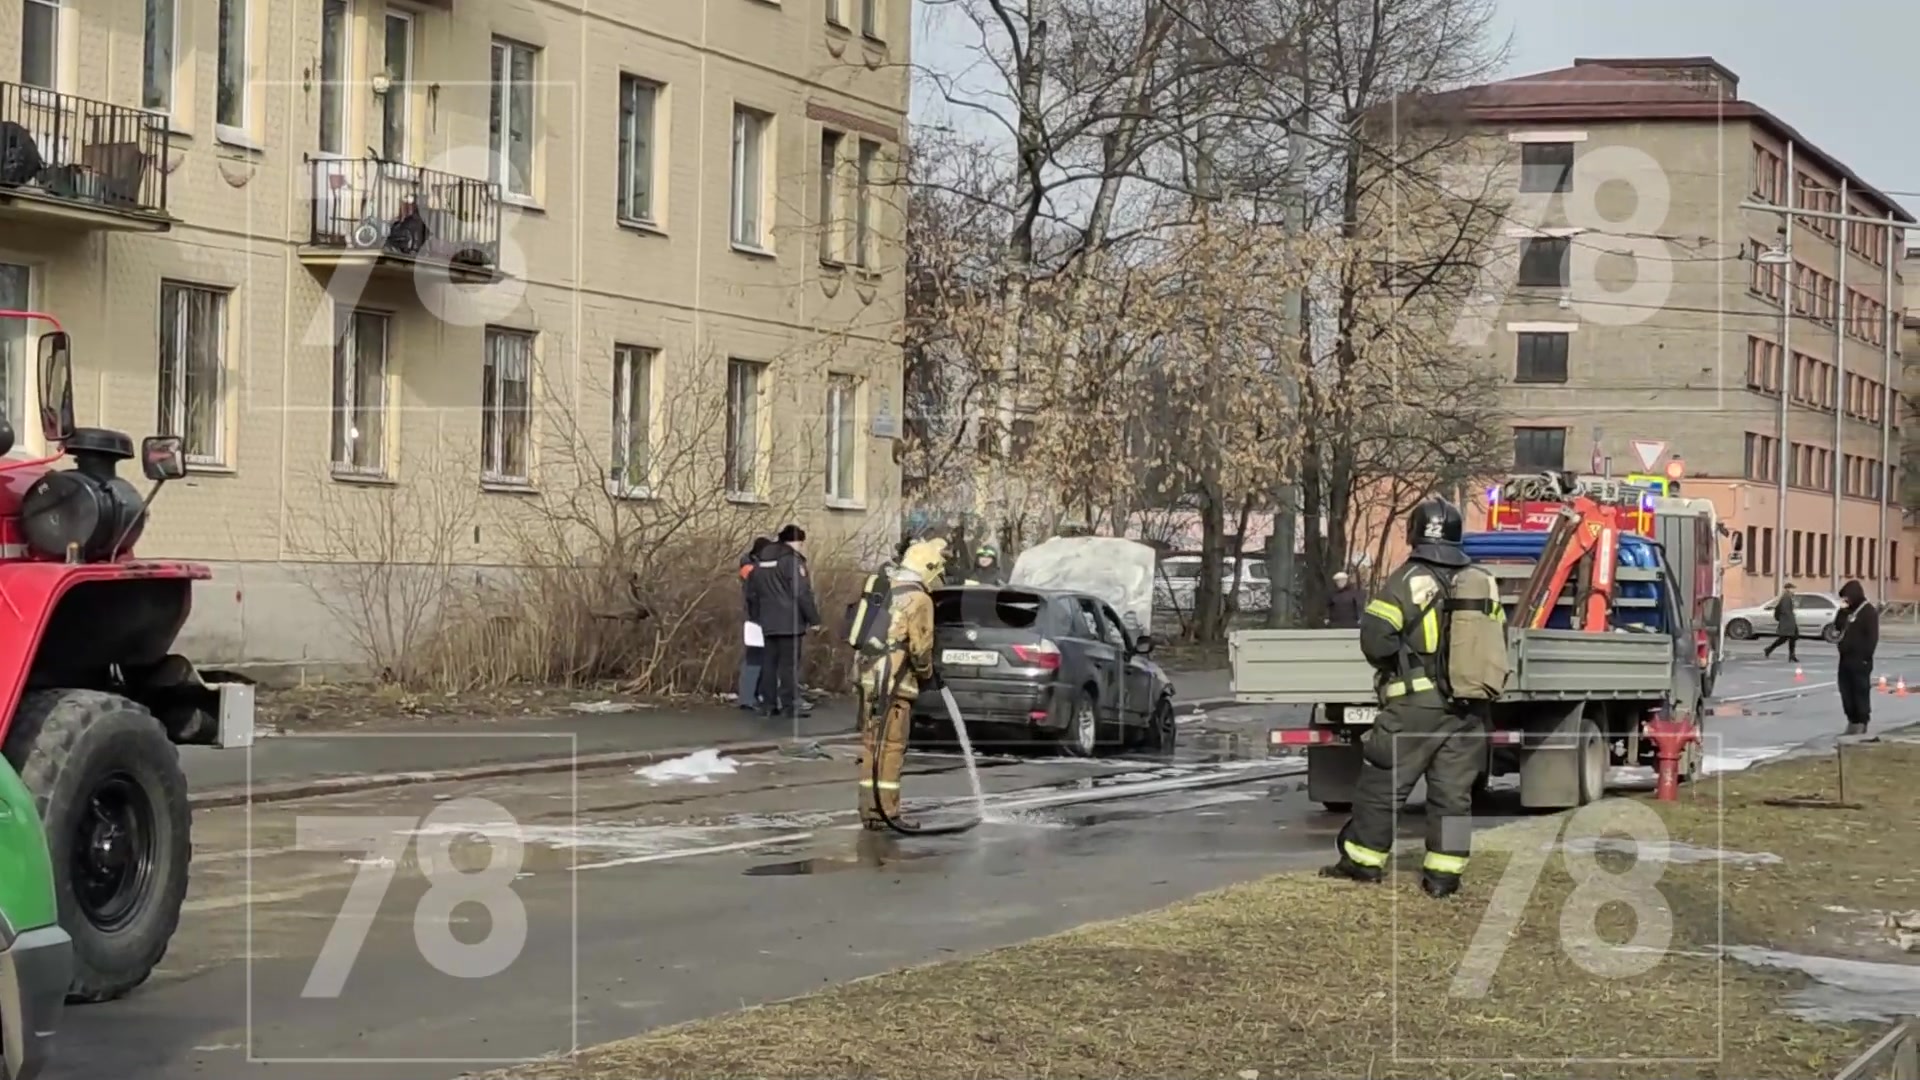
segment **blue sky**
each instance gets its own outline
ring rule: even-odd
[[[1574,57],[1712,55],[1740,77],[1740,96],[1767,108],[1888,193],[1920,193],[1920,132],[1913,119],[1920,110],[1920,5],[1880,0],[1823,0],[1815,4],[1785,0],[1611,0],[1575,4],[1560,0],[1500,0],[1502,29],[1513,34],[1509,74],[1517,75],[1567,66]],[[969,62],[970,27],[920,21],[917,62],[949,73]],[[1908,208],[1920,211],[1920,194],[1900,196]]]

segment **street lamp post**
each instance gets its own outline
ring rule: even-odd
[[[1779,403],[1776,492],[1777,522],[1774,543],[1767,546],[1773,558],[1776,595],[1783,590],[1786,574],[1786,559],[1778,547],[1785,544],[1788,534],[1787,502],[1790,443],[1788,433],[1788,411],[1791,352],[1791,307],[1793,287],[1792,218],[1790,214],[1783,230],[1783,242],[1780,247],[1767,249],[1756,257],[1761,264],[1781,268],[1782,282],[1780,298],[1778,386]],[[1747,559],[1757,558],[1757,552],[1747,552]]]

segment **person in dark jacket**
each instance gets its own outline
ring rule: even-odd
[[[1837,685],[1847,723],[1845,735],[1864,735],[1869,727],[1871,708],[1871,673],[1879,636],[1879,616],[1876,608],[1867,602],[1864,590],[1858,580],[1849,580],[1839,591],[1845,606],[1834,621],[1839,628]]]
[[[963,572],[962,584],[1002,585],[1006,583],[1006,578],[1000,563],[997,549],[991,544],[981,546],[976,550],[974,565]]]
[[[750,620],[760,624],[765,642],[759,695],[763,717],[801,717],[811,710],[799,694],[803,635],[823,624],[816,604],[804,549],[806,534],[798,525],[789,524],[781,530],[776,541],[762,550],[749,575],[746,587]]]
[[[763,667],[764,645],[744,644],[737,691],[738,704],[742,709],[757,710],[760,706],[759,688]],[[739,571],[746,608],[745,623],[750,626],[757,626],[752,617],[748,584],[751,573],[764,550],[775,542],[772,538],[762,536],[755,539],[748,550],[740,559]]]
[[[1360,624],[1363,602],[1360,590],[1351,583],[1350,577],[1344,570],[1333,574],[1332,582],[1334,587],[1327,600],[1327,625],[1331,628],[1358,628]]]
[[[1776,636],[1774,641],[1763,649],[1763,655],[1768,658],[1783,644],[1787,647],[1790,662],[1797,662],[1797,646],[1798,630],[1795,609],[1795,595],[1793,583],[1786,583],[1775,608]]]

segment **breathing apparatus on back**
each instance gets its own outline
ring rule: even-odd
[[[945,568],[945,540],[934,539],[906,543],[896,556],[866,578],[859,595],[848,608],[846,640],[861,657],[877,659],[887,657],[892,650],[891,633],[891,605],[894,585],[912,581],[927,590],[940,580]]]

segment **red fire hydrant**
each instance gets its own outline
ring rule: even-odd
[[[1677,717],[1663,714],[1649,721],[1646,726],[1646,732],[1656,745],[1657,777],[1656,798],[1660,801],[1676,801],[1681,758],[1687,745],[1699,741],[1698,730],[1688,716]]]

